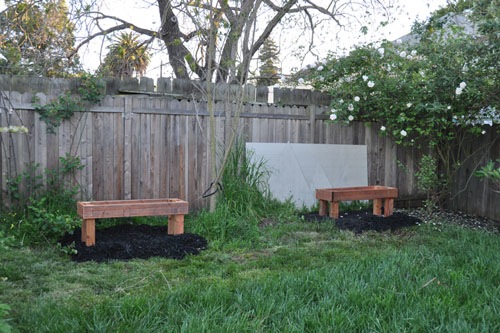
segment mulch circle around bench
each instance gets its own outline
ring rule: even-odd
[[[392,215],[387,217],[374,215],[367,211],[360,211],[356,212],[351,212],[341,213],[338,219],[334,222],[339,229],[353,231],[356,235],[366,231],[374,231],[378,232],[393,231],[403,228],[413,226],[422,223],[422,220],[416,217],[413,217],[401,212],[396,212]],[[312,222],[332,222],[335,221],[327,216],[322,216],[312,213],[303,215],[304,220]]]
[[[179,235],[168,235],[166,226],[156,226],[129,224],[122,224],[103,229],[96,229],[96,242],[95,246],[87,247],[84,243],[80,241],[81,235],[81,229],[76,229],[72,235],[66,235],[60,242],[62,246],[67,246],[74,243],[74,247],[77,252],[72,256],[72,260],[77,262],[92,261],[99,262],[113,260],[128,260],[136,258],[145,259],[153,257],[162,257],[176,259],[182,259],[187,255],[196,255],[208,247],[206,239],[198,235],[188,233]]]

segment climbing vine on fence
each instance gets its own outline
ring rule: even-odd
[[[90,75],[86,74],[81,77],[81,81],[78,90],[78,95],[72,94],[69,90],[60,95],[54,100],[44,105],[39,104],[39,100],[36,99],[34,105],[35,110],[40,114],[40,119],[47,124],[47,132],[54,134],[57,127],[59,127],[62,121],[70,119],[76,111],[85,111],[91,104],[98,103],[101,99],[103,97],[104,85],[100,79]]]

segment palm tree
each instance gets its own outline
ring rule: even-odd
[[[102,64],[98,67],[98,72],[103,76],[117,77],[122,78],[126,77],[143,76],[150,62],[150,55],[147,49],[147,41],[143,42],[139,41],[139,36],[131,32],[129,33],[123,33],[117,38],[115,42],[108,47],[109,51]]]

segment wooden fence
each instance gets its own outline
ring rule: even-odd
[[[331,97],[327,94],[307,89],[303,89],[280,87],[272,87],[245,85],[241,97],[239,85],[214,84],[213,91],[214,100],[231,100],[236,95],[249,103],[266,103],[270,102],[279,105],[321,105],[326,106],[330,105]],[[155,82],[152,78],[143,77],[141,78],[127,78],[122,80],[114,78],[102,79],[104,86],[104,95],[131,94],[142,94],[151,96],[162,97],[197,99],[203,99],[206,92],[199,81],[165,78],[158,78]],[[29,77],[0,75],[0,91],[13,91],[21,93],[32,93],[33,91],[51,96],[56,96],[67,91],[78,93],[78,80],[72,80],[38,77]]]
[[[39,173],[46,168],[55,169],[62,168],[59,158],[68,155],[80,157],[84,168],[78,171],[73,181],[81,186],[81,198],[97,200],[173,197],[189,201],[191,211],[206,207],[209,201],[201,197],[212,181],[208,142],[209,130],[209,119],[205,102],[195,100],[139,95],[107,96],[100,105],[87,112],[79,112],[59,127],[55,134],[47,134],[45,123],[40,120],[31,103],[34,94],[28,93],[8,92],[11,109],[0,112],[0,126],[13,125],[24,125],[30,130],[28,134],[1,133],[0,172],[2,200],[6,200],[8,178],[27,170],[28,165],[39,164]],[[217,102],[215,106],[216,112],[216,135],[222,143],[230,132],[236,130],[241,139],[251,142],[339,144],[368,145],[368,180],[370,185],[383,185],[399,187],[400,199],[422,199],[422,193],[417,192],[415,174],[421,153],[413,149],[402,148],[389,139],[378,134],[379,125],[368,126],[355,122],[349,126],[326,123],[328,108],[319,106],[272,105],[265,103],[246,103],[236,127],[232,125],[231,111],[236,107],[233,103]],[[458,181],[456,187],[457,194],[451,204],[454,208],[500,220],[499,194],[490,189],[491,185],[474,177],[468,177]],[[495,136],[497,132],[493,127],[483,138],[481,144],[492,142],[487,151],[470,163],[478,164],[489,159],[500,158],[500,144]],[[42,104],[51,98],[44,94],[36,94]],[[472,173],[472,165],[464,173]]]

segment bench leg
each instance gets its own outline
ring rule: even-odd
[[[389,216],[393,214],[394,200],[393,198],[386,198],[384,201],[384,215],[385,217]]]
[[[319,215],[321,216],[325,216],[327,214],[328,202],[325,200],[321,200],[320,198],[319,203]]]
[[[85,242],[86,246],[91,246],[95,245],[95,219],[84,219],[83,221],[82,219],[81,240],[83,242]]]
[[[338,219],[339,217],[339,201],[334,201],[330,203],[330,207],[329,216],[331,218]]]
[[[382,215],[382,199],[373,199],[373,215],[377,215],[378,216]]]
[[[176,235],[183,234],[184,232],[184,215],[180,214],[178,215],[170,215],[168,218],[168,234],[171,235]]]

